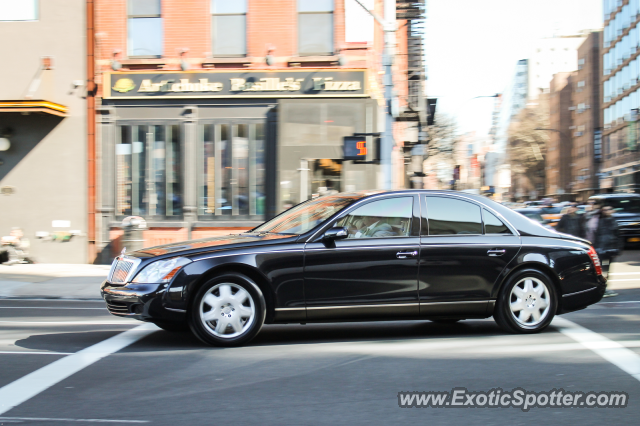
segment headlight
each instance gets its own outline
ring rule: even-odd
[[[192,261],[183,257],[178,257],[169,259],[156,261],[143,268],[135,277],[131,282],[142,283],[160,283],[169,282],[178,271],[184,266]]]

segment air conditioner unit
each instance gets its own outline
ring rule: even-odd
[[[571,111],[577,110],[576,109],[576,107],[574,106],[572,106],[567,109]]]

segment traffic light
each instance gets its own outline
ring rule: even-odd
[[[357,161],[359,160],[363,161],[367,160],[367,138],[364,136],[346,136],[344,138],[343,147],[344,153],[343,160],[350,160]]]

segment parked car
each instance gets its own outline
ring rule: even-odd
[[[493,316],[498,325],[511,332],[534,333],[547,327],[555,315],[582,309],[601,300],[606,285],[595,250],[584,240],[549,230],[520,214],[484,197],[452,191],[408,190],[342,193],[320,197],[301,203],[247,233],[169,244],[122,254],[115,259],[107,279],[101,286],[101,293],[111,314],[153,322],[166,330],[189,329],[202,341],[212,345],[229,346],[245,344],[257,335],[263,324],[351,321],[420,320],[448,322]]]
[[[620,234],[626,244],[635,244],[640,243],[640,194],[624,193],[614,193],[612,194],[601,194],[592,196],[588,199],[600,200],[605,206],[610,206],[614,208],[613,216],[617,221],[620,228]]]

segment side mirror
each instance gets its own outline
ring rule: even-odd
[[[345,227],[333,227],[326,231],[324,235],[323,236],[323,240],[327,241],[331,241],[344,239],[348,237],[348,229]]]

